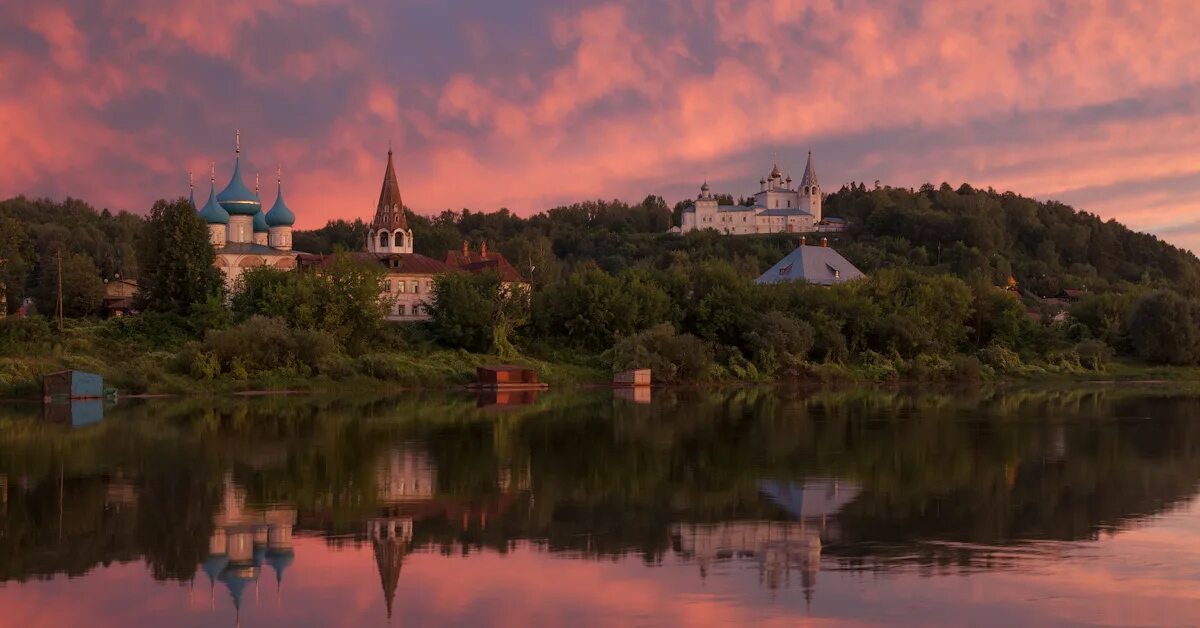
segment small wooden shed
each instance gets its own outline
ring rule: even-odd
[[[641,387],[650,386],[652,381],[652,374],[650,369],[635,369],[617,373],[614,377],[613,384],[618,387]]]
[[[492,365],[477,367],[477,379],[473,387],[492,390],[515,389],[545,389],[547,385],[538,381],[537,373],[532,369],[514,365]]]
[[[98,374],[73,370],[67,370],[43,375],[43,401],[60,400],[99,399],[104,397],[103,377]]]

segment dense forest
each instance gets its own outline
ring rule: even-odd
[[[830,235],[830,244],[867,274],[867,279],[827,288],[804,285],[757,286],[751,280],[800,244],[800,234],[729,237],[711,231],[670,234],[686,201],[671,205],[654,195],[632,205],[618,201],[588,201],[521,217],[508,212],[445,211],[433,217],[408,213],[417,252],[439,259],[465,242],[499,251],[532,282],[529,294],[508,295],[494,276],[449,275],[439,279],[430,323],[397,327],[383,324],[383,313],[373,296],[379,276],[343,263],[333,275],[255,271],[228,296],[208,268],[200,221],[182,211],[187,202],[158,203],[151,218],[96,210],[76,199],[59,202],[18,197],[0,203],[0,274],[8,287],[10,313],[28,296],[38,312],[53,312],[55,280],[61,251],[66,315],[82,320],[98,315],[104,281],[120,276],[140,280],[145,321],[108,323],[105,335],[127,345],[177,351],[177,371],[201,378],[253,377],[274,368],[337,377],[350,373],[387,378],[419,355],[446,349],[584,365],[600,369],[651,366],[660,380],[800,378],[962,378],[1103,370],[1115,354],[1158,364],[1196,365],[1200,355],[1200,260],[1187,251],[1060,203],[948,184],[911,189],[851,184],[825,198],[825,214],[848,220],[847,231]],[[294,235],[295,249],[315,253],[361,250],[367,225],[341,220]],[[19,356],[55,344],[48,327],[11,323],[0,330],[0,354]],[[288,349],[277,355],[238,355],[264,333]],[[160,268],[191,268],[206,280],[181,282]],[[182,239],[171,247],[152,246],[158,232]],[[163,264],[160,255],[188,249],[190,258]]]

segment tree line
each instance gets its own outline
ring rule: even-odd
[[[250,365],[297,364],[312,372],[347,372],[364,355],[450,348],[508,356],[520,354],[614,368],[653,366],[660,379],[753,378],[849,375],[874,378],[972,378],[987,374],[1102,369],[1112,355],[1131,355],[1155,363],[1186,365],[1200,362],[1200,263],[1192,253],[1069,206],[968,187],[874,188],[852,183],[825,198],[825,214],[847,218],[849,230],[830,236],[831,244],[867,274],[867,279],[827,288],[798,284],[759,287],[751,280],[799,244],[798,233],[731,237],[711,231],[669,234],[675,211],[657,195],[632,205],[617,201],[588,201],[522,217],[507,212],[445,211],[433,217],[408,213],[417,252],[439,259],[464,241],[501,251],[530,281],[531,289],[516,295],[494,276],[454,273],[438,278],[428,324],[397,326],[384,324],[385,310],[378,298],[382,269],[358,267],[348,256],[320,273],[253,270],[227,295],[202,223],[185,199],[157,202],[147,218],[96,210],[75,199],[59,203],[21,198],[0,202],[0,251],[11,311],[22,296],[31,295],[42,311],[51,311],[57,252],[63,251],[67,316],[94,316],[105,278],[119,274],[139,280],[138,305],[162,325],[142,324],[149,334],[191,344],[182,369],[204,378],[240,373]],[[367,235],[364,222],[332,221],[323,228],[295,233],[296,249],[322,253],[361,249]],[[272,334],[296,350],[273,359],[237,354],[252,334]],[[1076,290],[1067,321],[1055,323],[1045,298]]]

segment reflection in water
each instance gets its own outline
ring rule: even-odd
[[[419,623],[444,622],[453,608],[459,623],[536,621],[532,608],[555,608],[586,623],[674,621],[648,598],[666,596],[731,602],[741,619],[806,616],[955,623],[952,616],[909,603],[937,595],[938,587],[907,589],[909,580],[956,572],[977,583],[1007,573],[1011,590],[1082,560],[1103,564],[1094,549],[1138,531],[1156,532],[1162,515],[1194,496],[1200,476],[1200,399],[1183,393],[1087,390],[931,395],[892,391],[810,392],[745,388],[727,393],[659,390],[649,403],[614,402],[609,391],[528,399],[495,414],[474,399],[424,397],[370,401],[288,398],[132,403],[109,409],[111,417],[82,431],[36,420],[30,407],[0,408],[0,605],[35,594],[43,579],[57,596],[105,587],[106,573],[137,568],[139,581],[209,582],[203,611],[182,601],[132,607],[111,623],[156,623],[154,608],[173,608],[181,623],[215,623],[219,613],[244,623],[384,623],[397,614]],[[1090,609],[1026,599],[984,616],[982,623],[1083,621]],[[511,609],[493,588],[500,582],[527,583],[541,598]],[[256,603],[263,579],[274,577],[277,600],[288,574],[289,603],[273,607]],[[369,609],[344,609],[368,579],[379,583]],[[591,582],[578,592],[538,575],[562,571]],[[422,594],[433,591],[476,598],[456,604]],[[28,611],[31,626],[53,615],[44,609]],[[612,588],[632,578],[642,583],[634,592]],[[1050,601],[1063,583],[1040,583]],[[548,566],[530,558],[544,554],[561,561]],[[587,563],[597,570],[575,573],[566,566]]]

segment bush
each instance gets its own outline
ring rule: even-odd
[[[302,329],[292,330],[283,319],[254,316],[243,322],[225,329],[210,331],[201,343],[189,349],[190,359],[189,373],[198,379],[207,379],[215,363],[219,372],[225,372],[237,379],[246,379],[255,374],[288,369],[301,376],[322,372],[327,368],[344,374],[348,369],[335,339],[323,331]]]
[[[1020,357],[1017,353],[1006,347],[996,343],[994,343],[979,351],[979,357],[982,362],[1001,373],[1009,373],[1019,371],[1022,367],[1022,362]]]
[[[774,310],[754,315],[751,321],[746,335],[745,348],[759,369],[764,373],[770,374],[804,360],[812,348],[814,340],[814,329],[809,323],[793,318],[782,312]]]
[[[1102,341],[1093,339],[1088,339],[1080,342],[1075,346],[1075,351],[1079,358],[1081,366],[1090,370],[1097,371],[1103,371],[1113,354],[1113,350],[1107,344]]]
[[[950,377],[957,381],[979,381],[982,377],[983,366],[978,358],[974,356],[960,355],[956,355],[951,360],[951,370]]]
[[[32,316],[22,319],[11,317],[0,320],[0,354],[6,355],[25,354],[30,354],[50,343],[53,337],[49,321],[42,316]]]
[[[691,334],[677,334],[670,324],[661,324],[637,334],[619,339],[617,343],[607,356],[615,372],[629,369],[650,368],[654,381],[663,382],[693,381],[708,378],[713,368],[712,353],[708,345]]]

